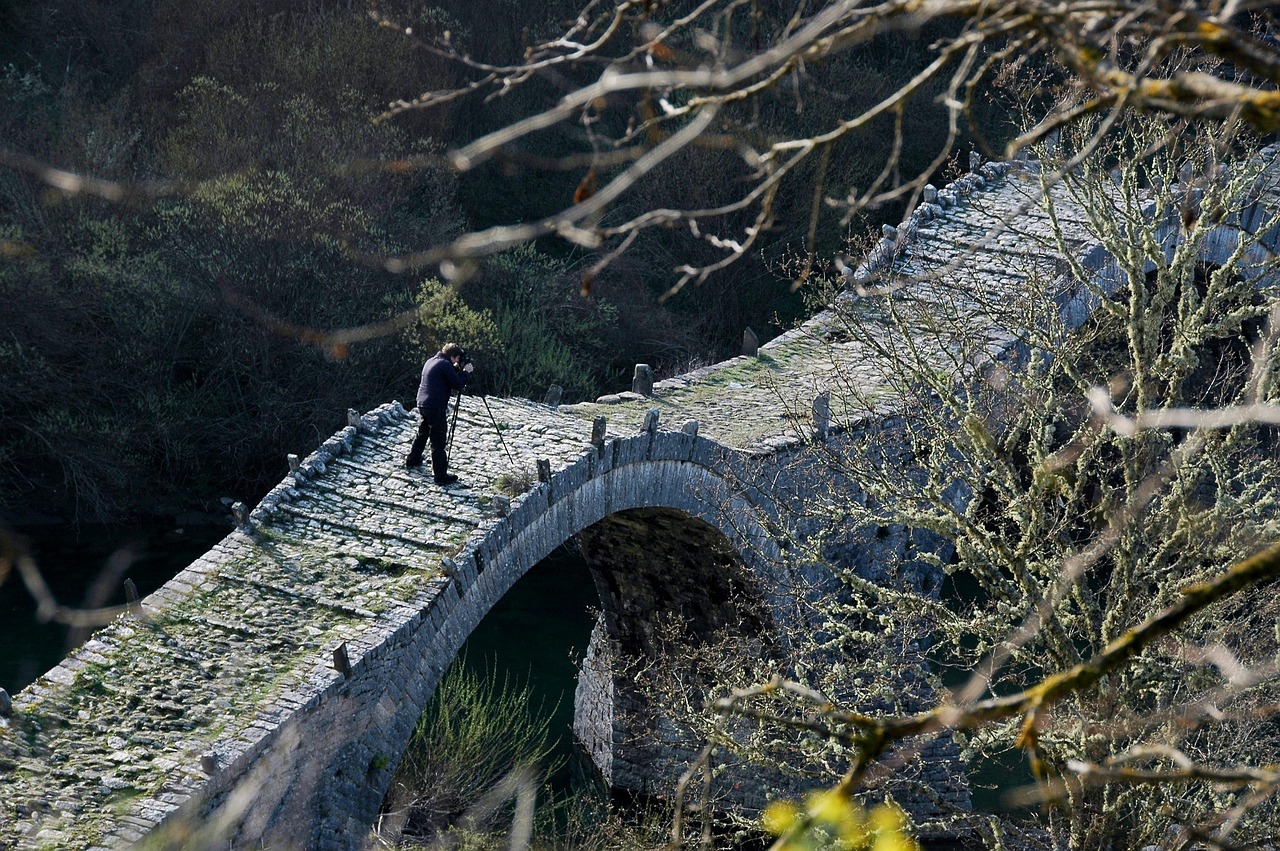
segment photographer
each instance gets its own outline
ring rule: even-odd
[[[474,368],[462,347],[454,343],[446,343],[437,354],[427,360],[423,368],[416,399],[416,404],[421,417],[419,429],[404,466],[411,469],[422,465],[425,444],[430,440],[432,467],[435,483],[444,486],[457,482],[458,476],[448,473],[448,459],[446,449],[448,426],[447,416],[449,401],[454,391],[460,391],[467,383]]]

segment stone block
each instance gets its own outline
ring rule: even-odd
[[[557,490],[561,495],[575,492],[590,478],[592,459],[585,457],[580,457],[556,474]]]
[[[647,460],[650,443],[650,435],[645,434],[616,442],[617,453],[615,460],[615,466],[620,467],[632,465]]]
[[[631,391],[642,396],[651,396],[653,392],[653,386],[654,380],[652,368],[647,364],[637,364],[635,367]]]
[[[687,436],[680,432],[658,432],[654,436],[648,451],[648,458],[653,461],[659,461],[667,459],[682,458],[687,455]]]

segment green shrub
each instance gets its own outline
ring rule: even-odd
[[[501,346],[500,332],[489,310],[473,310],[462,298],[456,289],[432,277],[421,284],[416,299],[420,321],[406,332],[405,339],[410,351],[419,359],[438,351],[446,342],[455,342],[476,353],[493,351]]]
[[[495,344],[471,346],[483,358],[481,379],[485,390],[493,395],[517,395],[540,399],[550,383],[560,385],[569,399],[598,395],[602,388],[617,384],[625,371],[625,347],[620,339],[617,307],[602,297],[587,298],[581,295],[579,274],[568,261],[557,259],[528,244],[496,256],[485,263],[476,282],[465,291],[468,300],[490,313],[498,330]]]
[[[558,768],[551,756],[550,712],[532,701],[532,686],[468,669],[460,657],[444,677],[428,709],[424,713],[403,756],[389,795],[393,808],[407,810],[404,831],[407,836],[430,839],[453,826],[511,772],[536,766],[549,773]],[[485,827],[484,823],[471,825],[473,830]]]

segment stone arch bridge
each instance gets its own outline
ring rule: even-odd
[[[670,614],[684,618],[692,641],[746,619],[746,629],[763,631],[803,616],[792,592],[799,580],[781,548],[792,502],[805,496],[798,465],[814,444],[906,414],[880,386],[872,346],[846,335],[839,313],[875,303],[849,291],[832,308],[748,355],[591,403],[559,407],[516,399],[463,399],[453,462],[463,485],[443,489],[401,465],[418,420],[395,402],[359,416],[294,468],[224,540],[14,698],[0,721],[0,848],[117,848],[166,832],[172,846],[336,848],[360,848],[383,799],[395,762],[442,674],[473,627],[522,574],[573,535],[583,540],[604,610],[579,686],[575,727],[605,777],[623,788],[646,789],[680,762],[680,749],[630,737],[622,714],[635,695],[608,662],[611,653],[651,653],[655,625]],[[1032,282],[1061,278],[1063,249],[1105,281],[1116,269],[1088,232],[1086,216],[1063,199],[1056,236],[1041,210],[1035,166],[975,163],[972,172],[940,191],[930,189],[910,220],[892,228],[851,276],[855,282],[910,281],[891,297],[952,316],[984,357],[998,357],[1015,343],[989,309],[1017,299]],[[942,739],[919,779],[962,806],[967,794]],[[1241,228],[1255,231],[1263,217],[1259,208],[1220,228],[1206,249],[1212,261],[1233,251]],[[1090,309],[1088,293],[1063,292],[1061,310],[1079,318]],[[873,403],[853,404],[833,389],[848,381]],[[958,349],[960,342],[932,336],[939,353]],[[489,418],[490,410],[515,461],[509,461]],[[510,481],[524,476],[530,487],[512,495]]]

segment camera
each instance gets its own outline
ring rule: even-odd
[[[461,356],[460,361],[461,365],[464,366],[472,363],[472,360],[467,352],[464,350]]]

